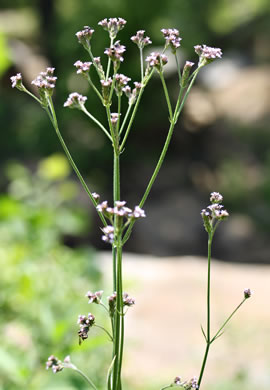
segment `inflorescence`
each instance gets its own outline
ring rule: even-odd
[[[216,224],[225,219],[229,216],[229,214],[222,204],[221,206],[220,202],[222,202],[223,198],[221,194],[217,192],[212,192],[210,196],[211,205],[207,206],[206,208],[201,211],[201,216],[202,216],[205,228],[208,233],[211,234],[213,233],[216,226]]]
[[[191,378],[187,383],[187,381],[183,381],[182,382],[181,377],[177,376],[174,380],[173,385],[181,387],[186,390],[198,389],[198,381],[196,377]]]

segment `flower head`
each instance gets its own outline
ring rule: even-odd
[[[79,43],[81,43],[84,47],[86,50],[90,48],[90,41],[94,32],[94,29],[93,29],[88,26],[84,26],[84,29],[80,31],[75,34],[77,36]]]
[[[78,332],[79,338],[79,342],[83,341],[88,338],[88,333],[91,327],[93,326],[95,322],[95,318],[93,314],[89,313],[88,316],[83,315],[79,315],[77,323],[80,325],[80,328]]]
[[[50,367],[54,373],[55,373],[59,372],[63,370],[63,366],[61,361],[56,357],[53,355],[51,355],[48,359],[46,363],[46,369],[48,370]]]
[[[157,52],[153,52],[146,58],[146,62],[147,62],[149,67],[153,68],[153,67],[157,69],[158,71],[162,71],[164,65],[167,64],[168,60],[168,57],[165,55]]]
[[[56,84],[57,77],[54,76],[54,72],[55,68],[49,67],[48,67],[45,72],[40,72],[40,73],[32,82],[32,84],[36,86],[38,89],[39,94],[42,102],[46,105],[47,105],[47,95],[51,96],[55,87],[55,82]]]
[[[116,41],[112,47],[106,49],[104,52],[112,61],[118,63],[123,62],[124,59],[122,55],[126,50],[125,46],[120,44],[120,40]]]
[[[10,77],[10,79],[12,83],[12,88],[16,88],[22,91],[24,90],[24,87],[22,81],[22,77],[21,73],[17,73],[16,75]]]
[[[138,47],[140,49],[142,49],[146,46],[152,43],[152,42],[148,36],[144,37],[145,30],[141,30],[137,31],[136,35],[132,36],[131,39]]]
[[[88,303],[91,304],[89,303],[94,303],[99,304],[101,301],[102,296],[103,292],[102,290],[100,291],[96,291],[98,292],[93,293],[90,291],[87,292],[86,296],[89,300]]]
[[[64,104],[64,107],[82,109],[87,99],[88,98],[76,92],[72,93],[71,93],[68,98]]]
[[[195,52],[198,54],[199,58],[199,66],[203,66],[206,65],[211,62],[215,59],[218,58],[222,58],[222,50],[219,48],[215,48],[207,46],[205,44],[203,45],[198,45],[194,46]]]
[[[176,29],[162,29],[161,32],[162,32],[166,42],[165,47],[170,47],[173,53],[175,54],[177,49],[178,48],[180,47],[180,43],[182,39],[182,38],[179,37],[179,31]]]
[[[212,192],[210,196],[210,201],[213,203],[201,211],[201,216],[202,216],[205,228],[208,233],[212,233],[213,231],[214,226],[216,222],[226,219],[229,215],[227,211],[224,207],[224,206],[217,202],[219,202],[223,200],[223,199],[222,195],[216,192]]]
[[[102,239],[103,241],[108,243],[113,244],[114,240],[114,227],[110,225],[108,225],[102,229],[104,235],[102,235]]]
[[[131,297],[127,294],[129,293],[124,292],[123,295],[123,305],[126,306],[130,307],[134,305],[135,304],[135,300]]]
[[[128,77],[122,74],[116,74],[115,77],[115,87],[117,95],[120,96],[122,95],[123,89],[128,83],[131,79]]]
[[[193,62],[187,61],[186,62],[183,69],[181,80],[181,85],[184,89],[188,84],[188,82],[191,69],[194,64]]]
[[[108,31],[111,38],[115,38],[117,35],[119,31],[123,29],[126,23],[126,19],[125,21],[124,19],[119,17],[120,18],[110,18],[108,19],[106,18],[100,21],[98,24],[99,25],[106,31]]]
[[[79,60],[75,62],[74,65],[77,69],[77,74],[81,74],[85,76],[87,76],[89,72],[90,68],[90,67],[92,64],[92,62],[83,62]]]
[[[244,295],[245,299],[246,299],[250,298],[253,293],[249,288],[246,288],[244,291]]]

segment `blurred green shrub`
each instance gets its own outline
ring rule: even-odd
[[[79,235],[89,226],[81,207],[71,206],[78,193],[77,185],[69,179],[69,166],[63,155],[54,155],[40,162],[35,172],[17,163],[10,163],[6,170],[10,182],[8,194],[0,196],[0,287],[0,340],[0,390],[37,389],[82,389],[84,385],[81,378],[74,377],[74,373],[65,372],[59,376],[45,371],[45,362],[52,353],[62,359],[70,353],[74,362],[89,372],[100,372],[104,363],[103,345],[107,344],[107,338],[94,330],[92,337],[79,348],[76,335],[77,329],[76,323],[78,314],[88,312],[87,300],[83,296],[88,290],[100,287],[101,275],[94,261],[94,251],[90,248],[71,249],[60,242],[65,234]],[[99,350],[91,361],[89,350],[98,346]],[[87,367],[83,360],[87,353]],[[95,381],[100,380],[95,373]]]

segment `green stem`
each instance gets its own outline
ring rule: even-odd
[[[198,382],[198,389],[200,389],[200,386],[204,371],[208,355],[210,346],[210,343],[207,343],[206,346],[206,348],[203,360],[201,369]]]
[[[103,105],[103,98],[101,94],[96,87],[92,81],[89,75],[89,73],[87,78],[90,85],[93,89],[97,95],[100,100],[101,100],[101,101]]]
[[[89,112],[82,104],[81,109],[93,122],[97,124],[100,128],[106,135],[110,140],[112,143],[112,139],[110,135],[104,126],[91,114]]]
[[[199,377],[198,382],[198,387],[200,387],[200,385],[204,372],[211,342],[210,343],[211,338],[210,333],[210,321],[211,319],[210,312],[211,306],[210,308],[210,303],[211,281],[211,252],[213,236],[214,235],[213,230],[210,234],[209,232],[208,241],[208,261],[207,282],[207,317],[206,342],[206,348],[203,360]]]
[[[27,93],[28,95],[35,99],[38,103],[42,105],[42,107],[44,107],[41,100],[37,98],[37,97],[24,87],[23,92]]]
[[[129,105],[125,115],[124,119],[121,125],[120,132],[119,130],[119,135],[121,135],[122,131],[123,131],[127,120],[131,109],[132,107],[132,106],[130,103]]]
[[[103,327],[96,324],[94,326],[101,329],[102,330],[107,334],[112,342],[113,342],[113,336]]]
[[[118,116],[117,129],[118,139],[119,137],[119,130],[120,124],[121,108],[121,97],[119,94],[118,99]]]
[[[153,74],[153,69],[147,78],[143,86],[140,91],[135,104],[133,110],[129,123],[127,128],[122,142],[119,149],[120,151],[120,153],[123,149],[130,131],[132,125],[138,108],[144,89],[149,81]]]
[[[168,91],[164,77],[163,73],[161,70],[159,73],[162,83],[165,96],[169,112],[169,116],[170,120],[171,121],[173,117],[172,108],[169,96]]]
[[[48,97],[48,101],[50,109],[46,108],[46,111],[54,127],[59,140],[69,161],[71,165],[82,185],[88,196],[96,209],[97,203],[84,180],[77,167],[71,156],[71,155],[68,149],[60,132],[54,108],[51,98],[52,97]],[[104,226],[108,225],[102,213],[98,212],[98,214]]]
[[[179,63],[178,58],[176,52],[175,54],[175,58],[177,70],[179,79],[179,85],[181,81],[181,72]]]
[[[211,340],[210,342],[212,343],[216,339],[218,338],[221,332],[233,316],[239,309],[246,300],[246,298],[244,298],[236,308],[231,314],[220,328],[215,335]]]
[[[80,370],[76,367],[74,366],[72,369],[82,376],[86,381],[87,383],[91,385],[91,387],[95,390],[97,390],[97,388],[90,378]]]
[[[106,74],[106,80],[107,82],[110,73],[111,59],[112,58],[108,57],[107,69]],[[114,38],[111,38],[110,45],[110,49],[113,45]]]
[[[161,152],[159,159],[145,191],[145,192],[140,202],[139,206],[142,207],[147,199],[153,185],[159,172],[162,165],[168,149],[171,139],[175,125],[175,120],[178,110],[183,92],[183,88],[180,88],[179,96],[177,102],[172,121],[171,122],[165,143]],[[123,245],[127,241],[131,233],[135,220],[130,223],[130,224],[123,238]]]
[[[140,48],[140,60],[141,76],[141,82],[143,82],[144,74],[143,58],[143,50],[144,49]]]

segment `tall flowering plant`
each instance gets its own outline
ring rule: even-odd
[[[139,49],[139,64],[140,68],[139,81],[133,81],[133,88],[129,84],[131,79],[120,72],[126,48],[117,38],[120,31],[124,28],[126,21],[121,18],[102,19],[98,24],[109,34],[109,47],[104,50],[108,62],[104,68],[102,58],[93,54],[92,41],[94,30],[88,26],[76,33],[77,40],[89,54],[89,62],[76,61],[74,65],[78,74],[84,77],[104,108],[106,121],[100,122],[87,108],[87,97],[75,92],[71,93],[64,104],[65,107],[82,111],[104,134],[112,146],[113,168],[113,203],[109,205],[108,200],[100,200],[100,195],[90,190],[72,157],[59,129],[52,97],[57,78],[54,74],[55,69],[50,67],[45,72],[41,72],[32,83],[37,87],[38,96],[34,95],[25,87],[20,73],[11,78],[12,86],[26,93],[36,100],[46,112],[70,163],[100,218],[102,234],[101,239],[112,247],[112,267],[113,271],[112,292],[105,303],[102,298],[103,291],[87,292],[86,296],[90,304],[97,304],[104,308],[110,319],[111,329],[107,329],[98,324],[94,315],[90,313],[78,316],[78,335],[80,344],[88,339],[91,327],[97,327],[106,333],[112,344],[112,360],[106,376],[106,385],[108,390],[122,390],[122,368],[124,345],[125,316],[129,307],[135,305],[135,300],[123,291],[122,258],[123,247],[130,237],[134,225],[139,219],[147,217],[143,208],[165,158],[175,126],[199,71],[214,60],[222,57],[221,49],[200,45],[194,46],[199,58],[196,68],[192,70],[195,64],[187,60],[182,70],[179,66],[177,52],[182,40],[177,29],[161,29],[165,42],[162,52],[152,52],[144,58],[144,48],[152,42],[142,29],[130,38]],[[120,174],[120,161],[140,103],[145,89],[148,85],[154,73],[157,73],[161,81],[169,116],[167,136],[152,175],[138,205],[130,208],[121,197]],[[214,234],[219,223],[229,215],[221,204],[222,196],[214,191],[211,195],[211,205],[202,211],[203,222],[209,237],[208,242],[207,322],[206,332],[201,328],[206,341],[206,349],[199,377],[186,381],[177,376],[174,381],[163,389],[176,386],[186,389],[200,388],[210,346],[221,334],[226,324],[238,308],[251,294],[249,289],[245,290],[243,300],[214,336],[210,332],[210,285],[211,247]],[[178,74],[178,96],[176,102],[172,102],[164,75],[164,68],[168,62],[167,50],[171,52],[174,58]],[[53,355],[48,358],[47,365],[55,373],[67,368],[72,369],[81,375],[91,387],[97,390],[96,386],[90,378],[72,363],[68,355],[63,362]],[[97,73],[99,81],[95,84],[92,77],[93,72]],[[122,99],[127,99],[126,110],[122,109]]]

